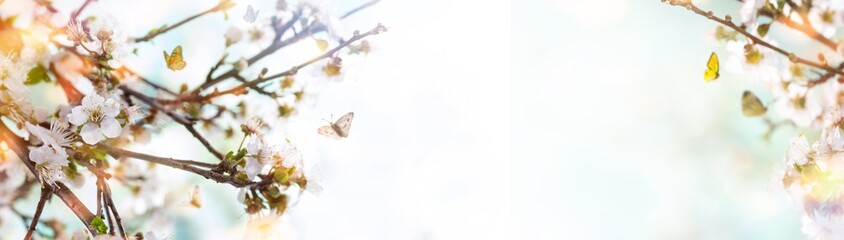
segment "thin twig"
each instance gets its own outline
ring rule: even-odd
[[[194,173],[208,179],[214,180],[219,183],[226,183],[239,188],[248,187],[260,186],[271,183],[273,181],[264,181],[256,182],[250,181],[244,182],[236,179],[232,176],[208,170],[201,169],[184,162],[190,160],[179,160],[171,158],[160,157],[131,151],[123,149],[104,146],[109,154],[116,158],[121,157],[133,158],[163,165],[190,172]]]
[[[265,57],[272,54],[278,50],[304,39],[312,35],[326,30],[325,26],[316,26],[312,24],[307,27],[290,38],[283,41],[279,41],[275,42],[251,58],[247,60],[249,65],[251,65]],[[234,76],[237,71],[236,69],[232,69],[209,81],[207,81],[198,87],[193,92],[196,94]],[[373,0],[362,5],[342,15],[340,19],[344,19],[366,8],[374,5],[381,0]],[[292,27],[293,22],[289,22],[290,25],[283,28],[283,30]]]
[[[690,2],[677,0],[667,0],[668,3],[672,5],[681,6],[697,14],[708,18],[725,26],[729,27],[745,36],[753,42],[753,43],[761,45],[768,48],[789,58],[793,62],[802,64],[817,68],[840,75],[844,75],[844,71],[834,68],[830,66],[805,59],[797,56],[793,53],[784,50],[771,44],[756,36],[746,31],[742,28],[734,23],[730,20],[723,19],[716,16],[711,12],[704,11]]]
[[[70,17],[71,21],[75,21],[81,13],[91,2],[95,1],[96,0],[85,0],[85,1],[77,10],[73,11]]]
[[[119,88],[124,91],[124,92],[133,96],[148,104],[150,106],[164,112],[166,114],[185,127],[194,137],[200,141],[203,146],[217,158],[220,160],[223,160],[224,155],[211,146],[209,141],[198,132],[193,126],[193,122],[178,114],[166,108],[157,102],[158,101],[138,92],[131,89],[128,86],[122,85]]]
[[[172,25],[149,33],[145,37],[136,38],[135,41],[137,43],[148,41],[158,36],[174,29],[178,27],[202,16],[208,14],[215,12],[220,10],[221,6],[219,3],[212,8],[189,17]]]
[[[225,91],[217,91],[201,96],[191,95],[185,96],[172,100],[163,100],[161,104],[170,104],[188,101],[204,102],[219,96],[230,94],[235,94],[243,92],[246,88],[255,86],[261,83],[283,77],[296,74],[298,70],[303,68],[320,60],[330,57],[347,46],[357,41],[369,36],[378,34],[387,30],[384,26],[379,24],[379,25],[367,32],[353,36],[353,37],[330,50],[294,67],[287,71],[254,80],[237,86]]]
[[[26,240],[32,239],[32,235],[35,230],[40,218],[41,214],[46,203],[52,195],[52,187],[46,185],[42,185],[41,194],[36,210],[32,218],[32,221],[30,225],[24,238]]]
[[[94,217],[93,213],[86,207],[84,205],[66,185],[60,182],[55,182],[57,187],[53,188],[53,194],[57,195],[80,220],[88,229],[92,234],[97,232],[90,224]],[[0,139],[6,142],[9,148],[12,149],[22,162],[26,165],[29,170],[36,178],[40,177],[37,171],[36,171],[34,162],[30,161],[28,157],[29,153],[26,142],[18,136],[13,133],[5,124],[0,124]]]

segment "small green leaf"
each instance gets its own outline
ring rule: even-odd
[[[50,78],[45,67],[39,64],[28,72],[27,79],[24,83],[27,85],[32,85],[37,84],[41,82],[50,82]]]
[[[225,159],[232,159],[232,156],[235,154],[233,153],[235,152],[231,151],[227,153],[225,157]]]
[[[100,161],[104,161],[105,160],[107,155],[107,151],[103,149],[92,149],[91,152],[92,156],[96,159]]]
[[[242,159],[247,153],[246,149],[241,148],[238,152],[233,158],[233,160],[238,161]]]
[[[760,35],[758,36],[764,37],[768,33],[771,23],[766,23],[768,24],[761,24],[757,29],[757,33]]]
[[[98,216],[97,216],[92,220],[91,224],[98,233],[99,234],[105,234],[108,229],[108,228],[102,219]]]

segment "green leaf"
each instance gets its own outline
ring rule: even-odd
[[[41,82],[50,82],[51,80],[48,74],[47,73],[47,69],[43,66],[39,64],[28,72],[27,79],[24,83],[27,85],[32,85],[37,84]]]
[[[247,153],[246,149],[241,148],[238,152],[233,158],[233,160],[238,161],[242,159]]]
[[[97,216],[92,220],[91,224],[98,233],[99,234],[105,234],[108,229],[108,228],[102,219],[98,216]]]
[[[91,152],[92,156],[96,159],[100,161],[104,161],[105,160],[107,155],[107,151],[103,149],[92,149]]]
[[[763,37],[768,33],[771,23],[766,23],[768,24],[762,24],[757,28],[757,32],[759,35],[759,36]]]

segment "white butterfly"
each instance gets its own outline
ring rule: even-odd
[[[255,11],[255,9],[250,5],[248,5],[248,7],[247,11],[243,17],[243,18],[246,22],[253,23],[256,21],[257,16],[259,13],[259,11]]]
[[[336,139],[344,138],[348,136],[352,121],[354,117],[354,112],[350,112],[340,117],[335,123],[331,123],[327,126],[320,127],[317,132],[322,135]]]

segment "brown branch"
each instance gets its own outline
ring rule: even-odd
[[[124,239],[126,239],[126,234],[122,223],[122,219],[119,214],[117,210],[113,201],[111,191],[109,186],[104,180],[103,185],[104,190],[103,193],[104,198],[107,207],[111,212],[114,217],[120,233],[120,236]],[[114,227],[112,224],[112,234]]]
[[[97,232],[90,224],[94,217],[93,213],[86,207],[84,205],[67,186],[60,182],[56,182],[56,186],[52,192],[59,197],[78,218],[79,218],[92,234]],[[0,124],[0,138],[7,143],[8,147],[14,151],[15,153],[33,174],[36,178],[40,177],[36,170],[34,162],[29,160],[29,151],[27,148],[28,144],[22,139],[9,130],[5,124]]]
[[[691,2],[679,0],[663,0],[672,5],[684,7],[689,10],[697,14],[708,18],[725,26],[729,27],[743,35],[752,41],[753,43],[761,45],[768,48],[789,58],[793,62],[817,68],[840,75],[844,75],[844,71],[831,67],[831,66],[811,61],[797,56],[793,53],[786,51],[767,42],[758,37],[753,35],[734,23],[729,18],[723,19],[716,16],[711,12],[704,11],[693,4]]]
[[[209,170],[201,169],[186,163],[190,160],[179,160],[171,158],[160,157],[113,147],[102,145],[107,151],[111,155],[116,158],[121,157],[132,158],[146,161],[167,166],[197,174],[207,179],[213,180],[219,183],[225,183],[239,188],[248,187],[253,187],[271,183],[271,179],[258,182],[251,181],[245,182],[236,179],[232,176]]]
[[[164,104],[170,104],[188,101],[192,101],[201,102],[210,100],[213,98],[229,94],[238,94],[244,92],[246,88],[253,87],[261,83],[283,77],[296,74],[298,70],[323,59],[333,56],[334,54],[351,44],[366,37],[384,32],[387,28],[380,24],[369,31],[362,34],[357,34],[348,40],[343,42],[336,47],[290,69],[290,70],[269,76],[260,78],[237,86],[225,91],[220,92],[216,91],[203,96],[190,95],[181,97],[173,100],[165,100],[161,102]]]
[[[802,24],[793,21],[789,18],[787,14],[770,9],[763,8],[760,12],[760,15],[768,17],[788,27],[803,33],[809,37],[814,39],[822,44],[827,47],[834,50],[837,48],[837,44],[835,42],[819,33],[811,26],[809,22],[805,16],[802,12],[799,13],[804,19]]]
[[[30,225],[24,238],[26,240],[31,239],[34,232],[39,221],[41,214],[46,203],[52,195],[52,188],[47,185],[42,185],[41,194],[36,210],[32,218],[32,221]]]
[[[325,26],[317,26],[311,24],[300,32],[288,39],[278,42],[279,41],[274,42],[269,46],[251,58],[247,60],[249,65],[251,65],[265,57],[277,51],[278,50],[304,39],[312,35],[326,30]],[[202,91],[211,87],[229,78],[233,77],[237,71],[236,69],[232,69],[209,81],[207,81],[198,87],[193,92],[198,95]],[[362,5],[342,15],[340,19],[344,19],[366,8],[374,5],[381,0],[373,0]],[[292,22],[289,22],[290,26],[285,28],[285,30],[290,27],[292,27]]]
[[[204,15],[219,11],[223,8],[223,0],[221,3],[217,5],[212,8],[189,17],[174,24],[174,25],[170,26],[151,32],[144,36],[139,38],[136,38],[135,41],[137,43],[148,41],[160,35],[172,30],[185,24]]]
[[[96,0],[85,0],[85,1],[77,10],[73,11],[70,17],[71,21],[75,21],[81,13],[91,2],[95,1]]]
[[[217,158],[222,161],[224,157],[221,153],[211,146],[210,142],[197,131],[193,126],[193,122],[182,116],[168,109],[163,106],[156,100],[138,92],[131,89],[128,86],[122,85],[118,87],[125,92],[124,93],[131,95],[137,98],[146,103],[150,106],[164,112],[178,123],[182,125],[210,152]]]

